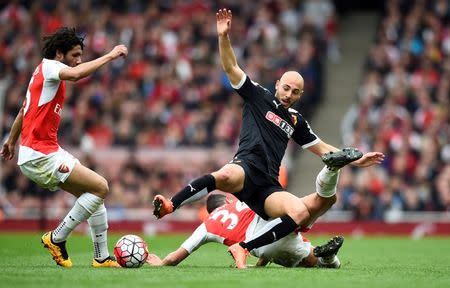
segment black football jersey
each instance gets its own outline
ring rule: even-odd
[[[244,99],[243,112],[242,110],[243,118],[239,141],[239,147],[235,157],[237,159],[244,159],[249,162],[261,172],[271,177],[278,179],[280,165],[290,138],[300,145],[304,148],[311,146],[321,141],[314,133],[307,122],[300,113],[291,108],[285,109],[272,92],[245,76],[243,84],[239,83],[235,89],[240,96]]]

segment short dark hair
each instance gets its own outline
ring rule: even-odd
[[[206,204],[207,212],[210,213],[217,208],[225,204],[226,204],[226,196],[221,194],[211,194],[207,199]]]
[[[64,54],[65,54],[79,44],[83,50],[84,46],[84,37],[79,36],[74,28],[62,27],[52,34],[43,37],[43,50],[42,48],[43,57],[49,59],[55,59],[57,51],[59,51]]]

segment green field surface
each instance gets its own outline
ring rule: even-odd
[[[273,264],[264,268],[253,268],[242,270],[232,268],[233,263],[224,246],[217,244],[207,244],[177,267],[151,267],[146,265],[138,269],[91,268],[92,254],[92,246],[89,236],[74,235],[69,238],[67,246],[74,266],[68,270],[55,265],[49,254],[40,244],[40,234],[9,234],[1,233],[0,238],[0,287],[156,287],[240,287],[355,287],[362,288],[377,287],[409,288],[418,287],[450,287],[450,238],[426,238],[418,240],[396,237],[379,237],[357,238],[347,237],[339,255],[342,264],[341,269],[295,268],[285,268]],[[186,235],[145,237],[151,253],[163,256],[179,247]],[[110,250],[121,235],[109,234]],[[329,238],[319,237],[310,237],[313,243],[324,243]],[[248,262],[253,265],[256,259],[252,256]]]

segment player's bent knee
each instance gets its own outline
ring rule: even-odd
[[[216,184],[217,189],[227,192],[234,192],[239,189],[239,186],[242,186],[240,182],[242,182],[232,171],[226,170],[219,170],[219,171],[212,173],[213,177],[215,178]]]
[[[109,193],[109,186],[107,181],[105,178],[101,177],[98,186],[97,191],[93,191],[93,193],[102,198],[106,198],[106,197]]]

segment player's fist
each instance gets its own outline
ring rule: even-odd
[[[126,57],[128,54],[128,50],[126,46],[121,44],[116,46],[111,50],[109,54],[111,55],[113,59],[117,59],[119,57]]]

